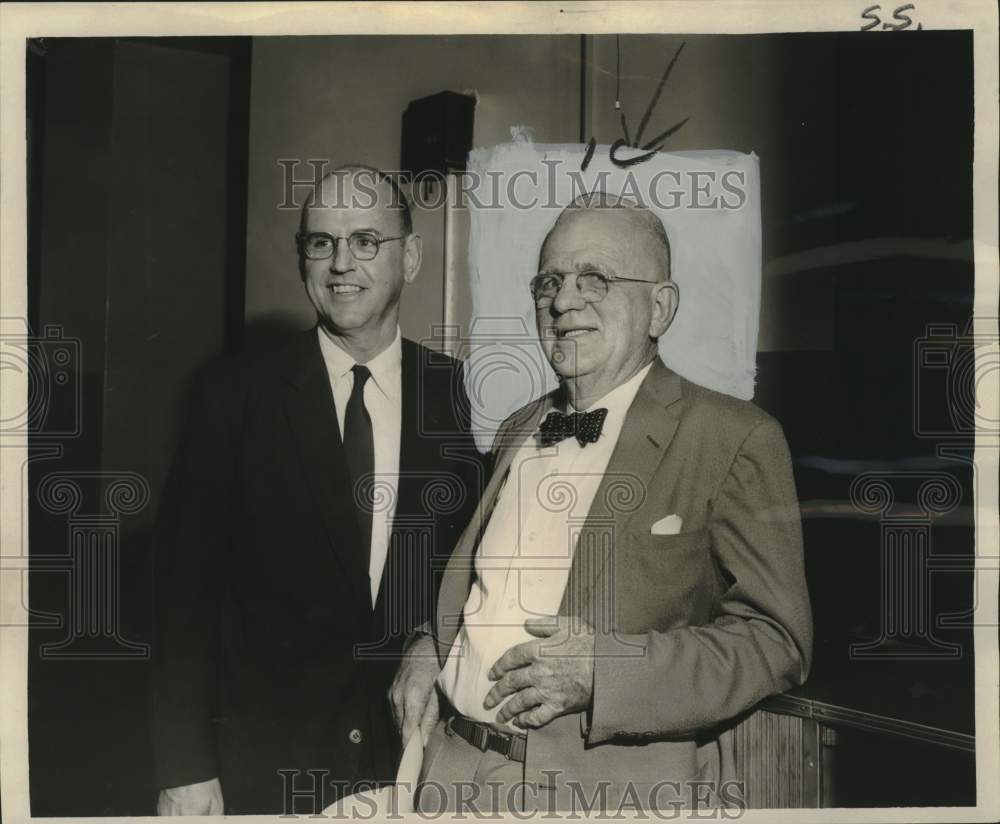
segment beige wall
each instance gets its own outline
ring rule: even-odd
[[[475,113],[474,146],[486,146],[510,140],[510,125],[529,124],[540,142],[572,142],[579,137],[579,38],[571,36],[462,37],[401,37],[255,38],[253,49],[248,217],[246,318],[249,341],[266,336],[275,327],[306,327],[315,319],[298,279],[293,242],[298,213],[277,209],[282,197],[282,176],[278,158],[326,158],[334,164],[359,160],[392,171],[399,165],[402,114],[409,101],[445,90],[475,90],[480,98]],[[419,339],[428,335],[432,323],[442,322],[442,261],[443,210],[415,214],[416,229],[425,236],[425,258],[419,279],[405,292],[401,325],[406,336]],[[311,172],[303,165],[300,176]]]

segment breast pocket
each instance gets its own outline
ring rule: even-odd
[[[626,631],[664,630],[689,624],[694,616],[701,613],[700,604],[709,588],[712,574],[711,537],[707,529],[668,535],[627,533],[623,552],[616,553],[615,575],[617,608],[620,628]]]
[[[694,552],[707,551],[710,547],[711,538],[707,529],[683,532],[670,535],[641,534],[637,532],[629,532],[630,549],[675,555]]]

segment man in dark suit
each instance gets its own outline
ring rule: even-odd
[[[788,451],[779,425],[758,407],[687,382],[657,358],[657,340],[673,321],[679,293],[670,276],[670,249],[664,227],[650,211],[598,193],[578,200],[563,212],[541,247],[539,273],[531,284],[541,345],[562,382],[560,389],[518,411],[501,426],[495,443],[496,467],[477,511],[448,562],[440,590],[435,634],[413,642],[391,692],[408,737],[418,716],[428,737],[418,804],[422,810],[593,812],[613,816],[624,810],[661,810],[739,804],[731,728],[738,716],[766,696],[804,681],[811,654],[811,616],[804,576],[799,514]],[[434,684],[441,697],[441,720],[435,720]]]
[[[318,314],[318,325],[281,348],[224,366],[202,381],[162,505],[157,545],[153,736],[160,814],[316,813],[361,783],[393,779],[400,745],[385,696],[405,636],[430,617],[438,573],[478,498],[480,463],[470,433],[460,363],[399,337],[398,321],[400,294],[419,272],[422,247],[405,198],[392,180],[376,170],[354,166],[336,170],[321,181],[303,210],[297,242],[303,285]]]

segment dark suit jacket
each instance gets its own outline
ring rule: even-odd
[[[359,546],[357,520],[329,381],[314,329],[295,338],[286,348],[227,365],[201,383],[161,508],[157,540],[153,737],[158,786],[165,789],[221,776],[227,813],[281,812],[288,786],[308,790],[314,783],[305,770],[319,770],[326,789],[316,803],[331,804],[349,782],[393,778],[400,748],[386,698],[404,636],[431,615],[438,576],[479,495],[481,463],[469,432],[468,406],[459,363],[404,339],[402,349],[402,421],[399,486],[393,533],[377,606],[371,609],[365,547]],[[312,813],[313,802],[305,798],[297,809]]]
[[[802,682],[808,672],[812,637],[811,613],[804,575],[800,517],[788,450],[779,425],[755,405],[704,389],[679,377],[657,360],[636,395],[591,508],[585,515],[560,612],[585,618],[596,630],[593,702],[590,712],[563,716],[528,734],[525,778],[541,787],[542,808],[573,809],[573,792],[583,792],[590,800],[606,781],[607,804],[616,810],[628,780],[646,803],[657,782],[732,781],[735,777],[729,721],[766,696]],[[549,395],[516,412],[500,429],[496,443],[496,467],[477,511],[457,546],[442,581],[437,618],[438,650],[442,665],[456,635],[473,574],[472,559],[515,453],[557,399]],[[666,806],[677,797],[690,804],[693,785],[660,786],[656,800]],[[652,525],[671,513],[683,518],[682,532],[671,535],[651,535]]]

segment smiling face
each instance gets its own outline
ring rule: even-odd
[[[544,243],[540,257],[539,273],[599,271],[605,274],[647,280],[651,283],[611,282],[605,299],[593,304],[583,300],[573,276],[567,276],[550,306],[536,311],[536,321],[542,346],[553,369],[565,379],[566,386],[575,407],[581,410],[633,376],[656,356],[656,340],[671,323],[677,304],[677,289],[666,278],[670,266],[666,251],[650,230],[648,220],[657,218],[628,208],[580,208],[565,211]]]
[[[303,214],[301,233],[324,232],[339,238],[333,256],[323,260],[313,260],[300,253],[300,267],[306,291],[324,328],[334,338],[349,342],[349,348],[376,353],[388,346],[395,337],[401,293],[404,285],[414,279],[419,269],[421,254],[421,238],[416,234],[382,243],[372,260],[359,260],[354,257],[346,240],[353,232],[369,232],[381,238],[396,238],[404,233],[399,209],[391,208],[392,192],[387,182],[376,183],[370,175],[362,179],[355,174],[325,179],[313,201]]]

